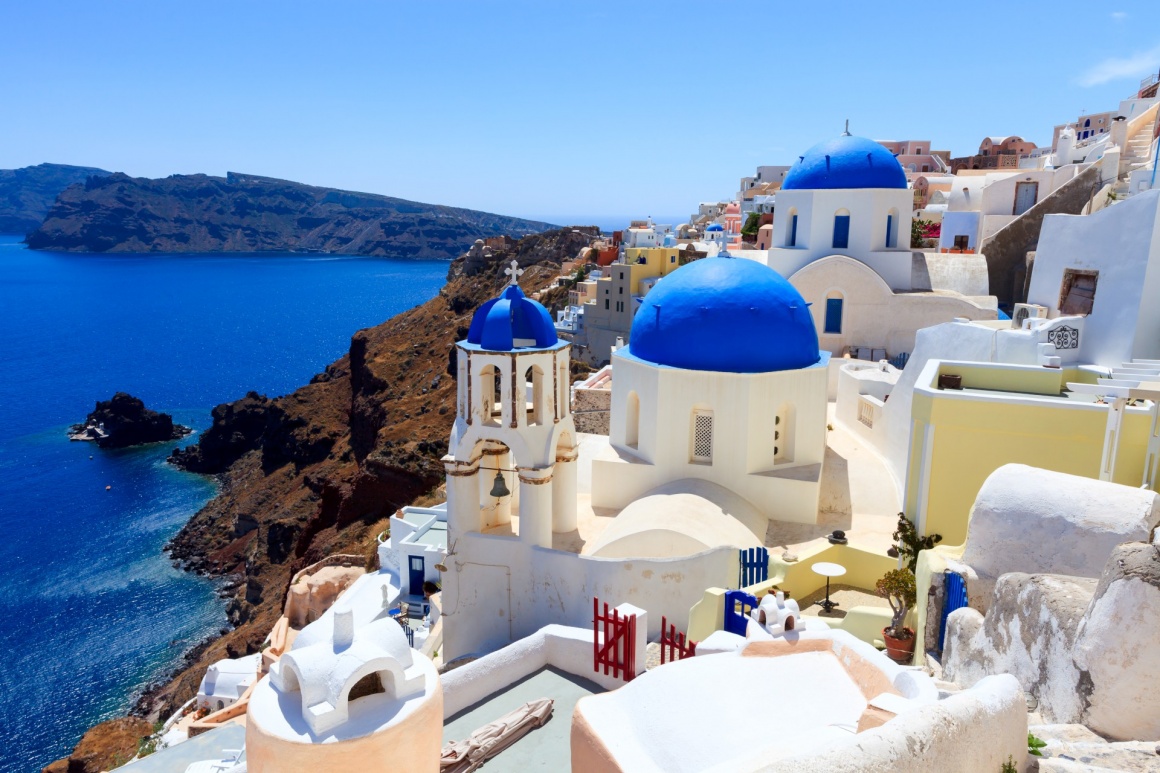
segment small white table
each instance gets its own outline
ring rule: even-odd
[[[844,575],[847,571],[846,568],[838,564],[830,562],[820,562],[812,565],[811,568],[813,572],[826,577],[826,596],[824,601],[819,605],[828,613],[832,612],[834,607],[840,606],[837,602],[830,601],[830,578]]]

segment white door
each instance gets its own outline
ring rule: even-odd
[[[1037,202],[1038,182],[1018,182],[1016,185],[1015,200],[1013,214],[1017,216],[1022,214],[1032,207]]]

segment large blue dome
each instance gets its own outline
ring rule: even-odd
[[[821,357],[814,322],[805,300],[789,282],[767,265],[745,259],[705,258],[682,267],[660,281],[644,300],[633,321],[628,348],[630,354],[644,361],[678,368],[716,372],[755,373],[805,368],[817,363]]]
[[[851,189],[861,188],[885,188],[906,189],[907,183],[904,169],[891,152],[873,140],[847,135],[820,143],[811,148],[791,167],[782,184],[782,190]]]
[[[481,305],[473,316],[469,329],[467,341],[489,351],[509,351],[519,348],[546,348],[555,345],[558,340],[554,325],[548,312],[541,304],[526,297],[518,285],[509,284],[500,296]]]

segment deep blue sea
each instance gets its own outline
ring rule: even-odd
[[[28,251],[17,236],[0,236],[0,771],[32,771],[69,752],[88,726],[127,710],[135,692],[170,669],[188,646],[225,625],[224,607],[210,582],[173,569],[161,546],[215,493],[212,480],[175,470],[163,461],[176,442],[114,452],[66,440],[66,429],[115,392],[126,391],[200,431],[208,427],[210,408],[252,389],[272,396],[290,392],[347,350],[351,334],[433,297],[446,278],[447,262],[284,255],[90,256]]]

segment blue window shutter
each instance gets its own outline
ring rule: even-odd
[[[792,247],[796,247],[796,240],[798,221],[798,215],[794,214],[791,221],[791,226],[790,237],[788,241],[788,246]]]
[[[892,236],[893,226],[893,215],[887,215],[886,234],[886,247],[891,248],[895,246]]]
[[[840,334],[842,321],[843,299],[839,298],[831,298],[826,300],[826,312],[824,330],[825,334]]]
[[[833,249],[847,249],[849,235],[850,219],[850,215],[837,215],[834,224]]]

